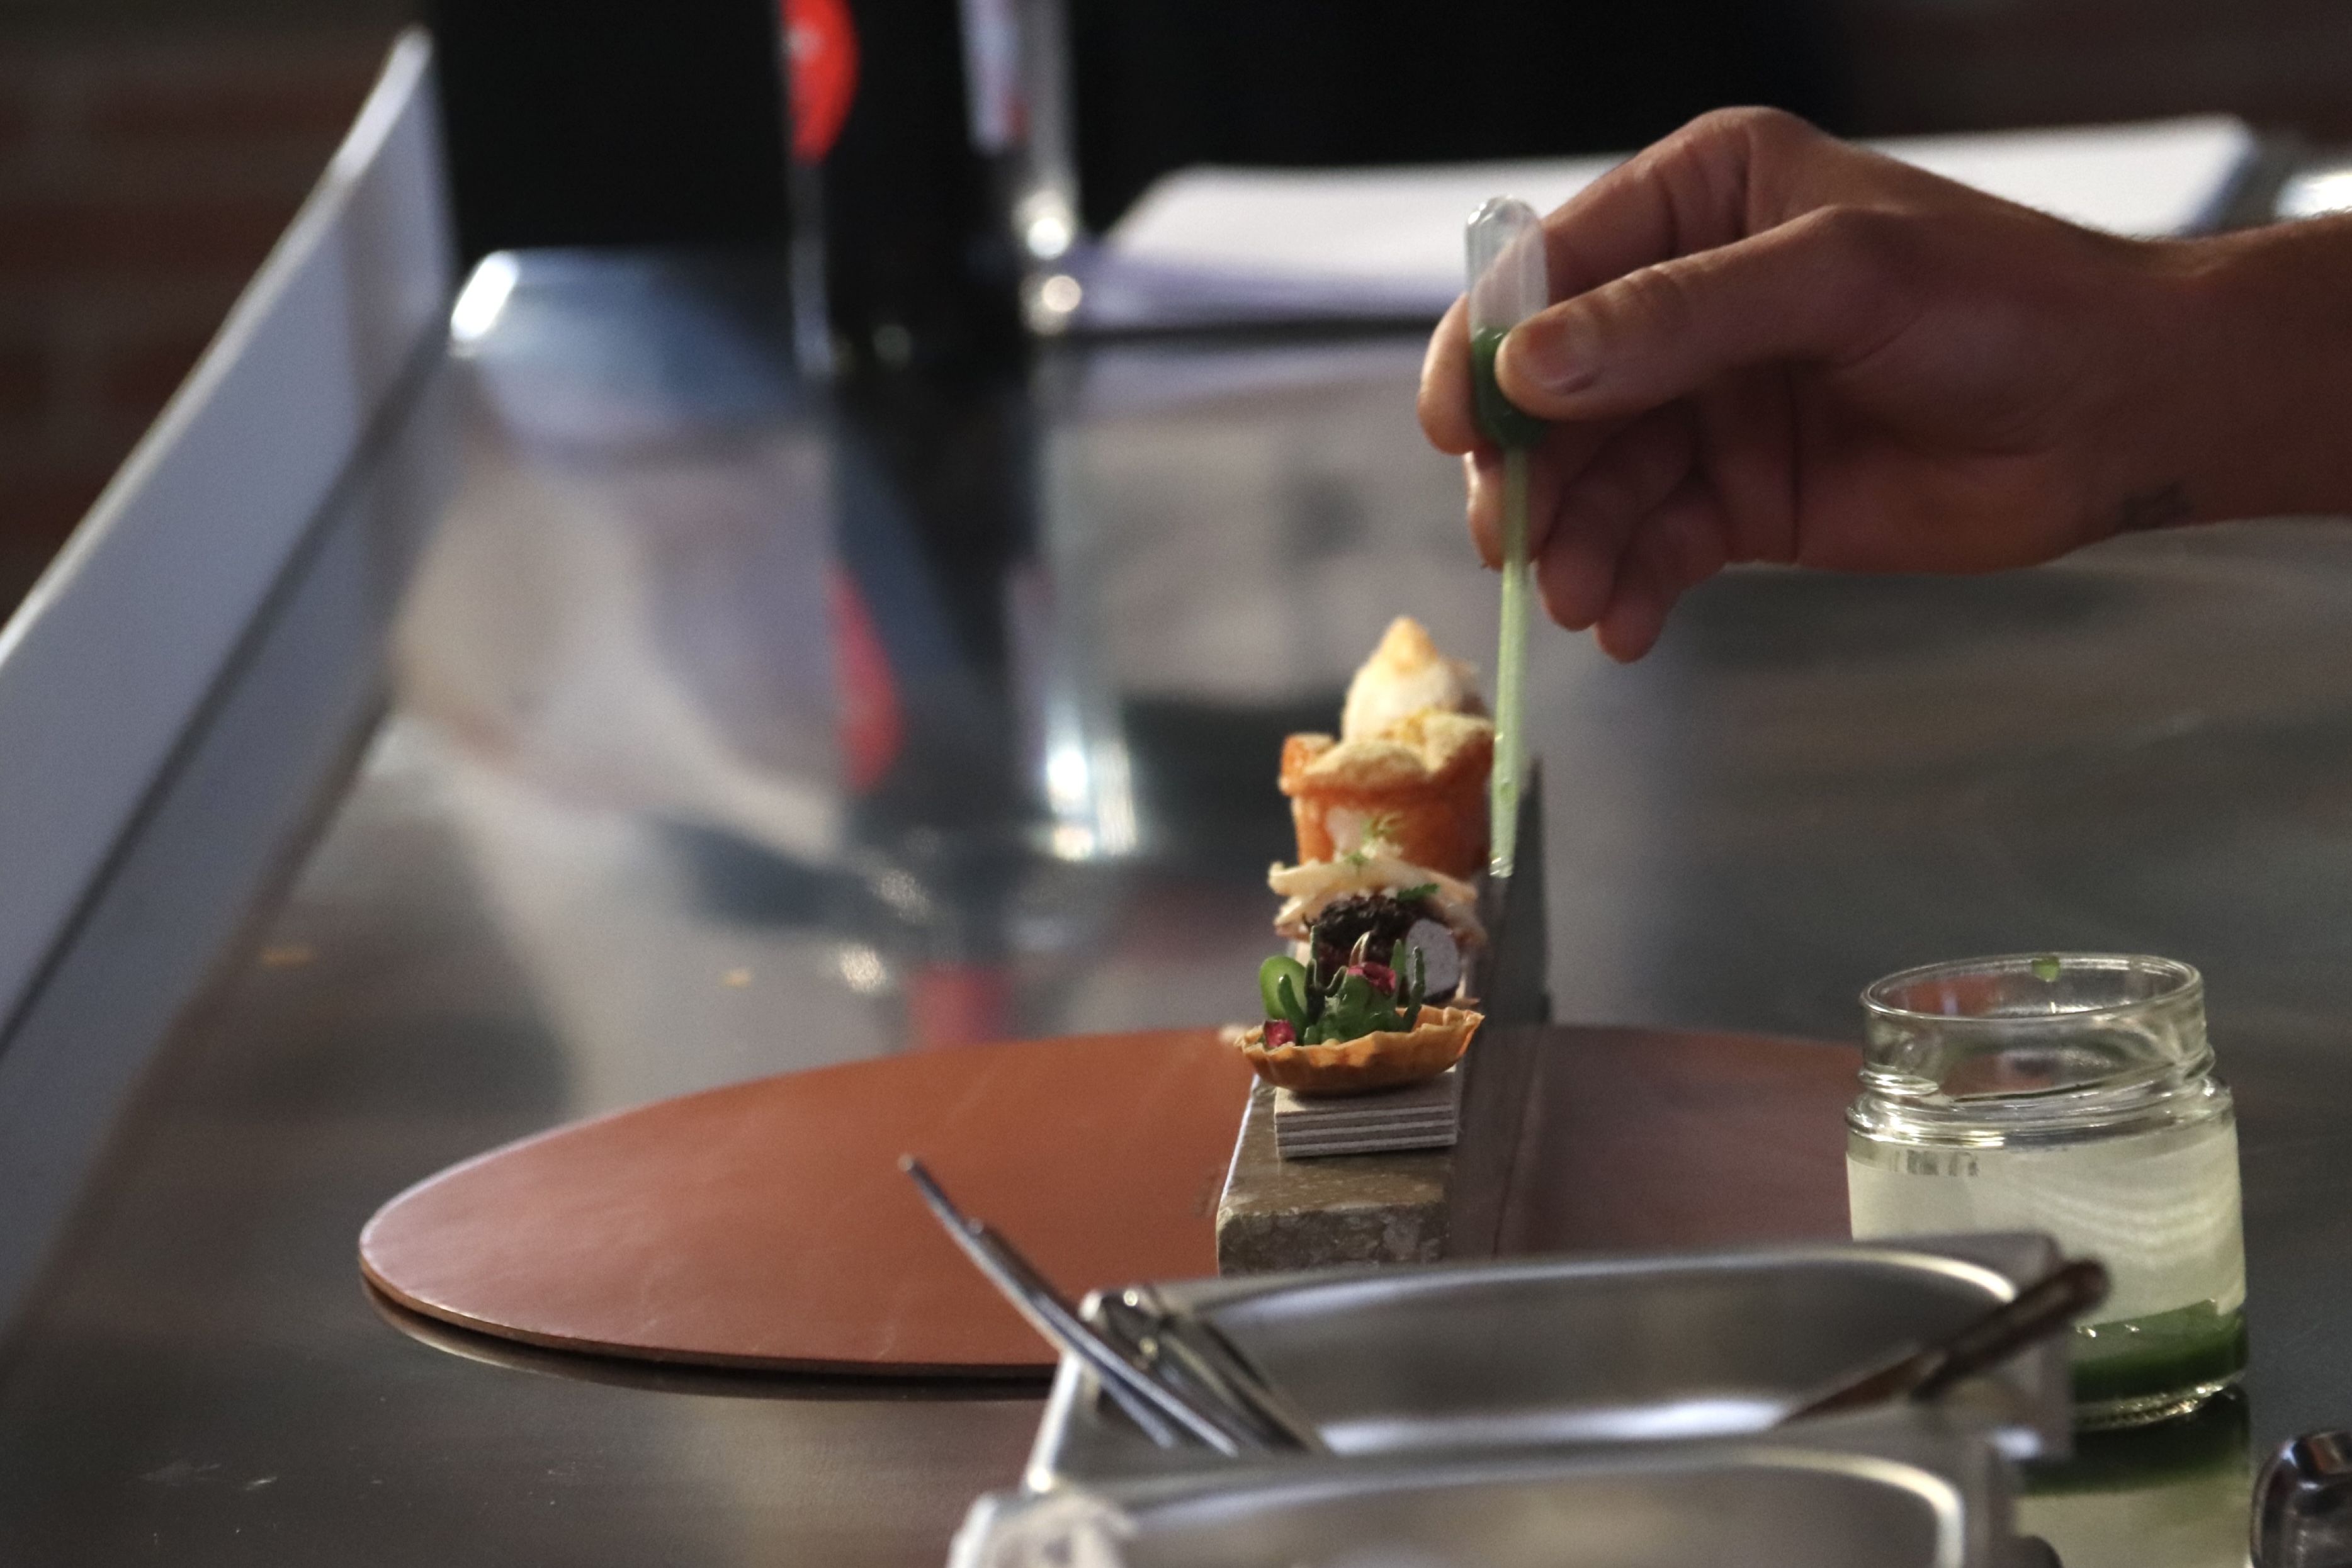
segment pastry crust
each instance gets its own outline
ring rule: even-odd
[[[1262,1078],[1303,1095],[1346,1095],[1419,1082],[1441,1073],[1463,1057],[1484,1016],[1465,1009],[1424,1006],[1412,1031],[1377,1031],[1350,1040],[1312,1045],[1264,1046],[1264,1024],[1240,1033],[1233,1042]]]
[[[1463,879],[1475,874],[1486,862],[1488,844],[1487,780],[1492,763],[1495,730],[1487,718],[1431,708],[1420,710],[1391,726],[1379,737],[1339,741],[1322,734],[1293,734],[1284,743],[1279,786],[1291,800],[1300,861],[1330,861],[1363,849],[1367,828],[1379,821],[1394,856]]]

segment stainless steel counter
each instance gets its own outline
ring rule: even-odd
[[[477,1364],[404,1338],[362,1297],[352,1239],[377,1203],[446,1162],[568,1118],[754,1074],[988,1035],[1213,1021],[1245,1012],[1272,904],[1259,879],[1287,840],[1274,758],[1286,729],[1331,721],[1347,672],[1401,611],[1475,658],[1492,646],[1493,592],[1461,538],[1457,476],[1412,424],[1418,342],[1382,339],[1109,346],[1049,359],[1028,387],[834,409],[793,387],[758,270],[673,257],[527,257],[503,290],[477,282],[461,341],[383,453],[328,517],[7,1047],[43,1030],[151,1063],[0,1365],[0,1562],[34,1563],[936,1563],[968,1499],[1014,1479],[1037,1404],[807,1384],[754,1398],[580,1381]],[[1547,769],[1553,992],[1560,1018],[1853,1036],[1855,989],[1880,972],[1940,956],[2058,946],[2157,950],[2201,966],[2244,1129],[2257,1436],[2352,1418],[2352,1367],[2336,1306],[2352,1273],[2352,531],[2316,522],[2136,538],[2032,574],[1961,582],[1734,572],[1689,599],[1652,660],[1619,670],[1566,634],[1538,637],[1531,712]]]

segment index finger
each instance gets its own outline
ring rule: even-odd
[[[1472,402],[1472,381],[1465,298],[1457,298],[1434,329],[1424,360],[1416,404],[1419,420],[1428,440],[1441,452],[1458,455],[1487,444],[1475,426]]]
[[[1760,166],[1777,171],[1780,183],[1803,162],[1799,150],[1809,144],[1840,146],[1797,117],[1778,110],[1742,109],[1706,114],[1603,174],[1542,220],[1551,300],[1565,301],[1640,268],[1742,238],[1763,214],[1752,211],[1751,174]],[[1472,399],[1466,298],[1457,298],[1433,331],[1423,370],[1416,407],[1423,432],[1437,449],[1455,455],[1491,447],[1476,426]]]
[[[1745,108],[1717,110],[1702,116],[1600,177],[1543,219],[1553,300],[1564,301],[1640,269],[1750,238],[1816,208],[1863,194],[1875,201],[1950,188],[1948,181],[1885,155],[1839,141],[1793,115],[1776,110]]]
[[[1769,172],[1776,183],[1801,165],[1805,152],[1840,145],[1800,119],[1778,110],[1739,108],[1703,115],[1601,176],[1543,219],[1553,299],[1564,300],[1647,266],[1733,242],[1780,220],[1777,193],[1759,188]]]

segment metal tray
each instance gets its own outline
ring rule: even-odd
[[[983,1497],[971,1509],[950,1557],[950,1568],[1302,1568],[1308,1564],[1371,1568],[1680,1568],[1701,1563],[1761,1568],[2011,1568],[2037,1560],[2013,1534],[2007,1468],[1979,1433],[1944,1412],[1905,1406],[1745,1439],[1620,1446],[1609,1448],[1344,1459],[1292,1458],[1226,1467],[1224,1470]]]
[[[1160,1285],[1162,1297],[1203,1317],[1291,1399],[1343,1457],[1730,1437],[1757,1433],[1833,1380],[1952,1330],[2052,1270],[2059,1253],[2039,1234],[2001,1234],[1622,1259],[1566,1259],[1320,1271]],[[1090,1378],[1066,1360],[1058,1374],[1024,1478],[1027,1488],[1212,1469],[1231,1464],[1206,1450],[1159,1449],[1097,1396]],[[1944,1407],[2015,1458],[2066,1453],[2071,1413],[2065,1344],[2052,1341],[1945,1396]]]

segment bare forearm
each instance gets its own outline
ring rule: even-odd
[[[2178,308],[2152,325],[2174,341],[2158,361],[2165,379],[2148,388],[2156,412],[2148,420],[2147,482],[2126,491],[2117,504],[2116,529],[2267,516],[2352,512],[2352,218],[2311,221],[2193,242],[2175,247],[2169,292]]]

